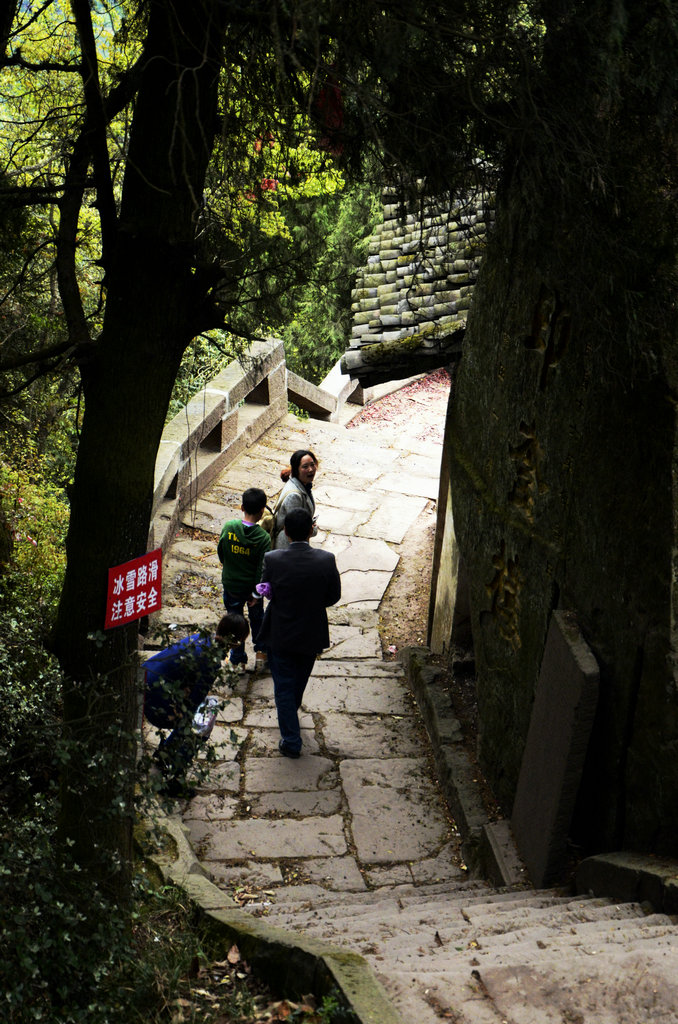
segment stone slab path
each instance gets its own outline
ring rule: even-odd
[[[220,572],[215,543],[224,520],[238,514],[242,489],[257,484],[272,498],[280,488],[279,470],[296,448],[309,447],[319,456],[321,467],[315,487],[321,533],[313,542],[335,552],[342,577],[343,599],[330,613],[331,648],[317,661],[302,708],[303,755],[297,762],[280,757],[271,676],[243,675],[216,691],[227,700],[212,736],[218,760],[195,799],[179,807],[195,855],[214,882],[249,914],[363,954],[405,1021],[428,1024],[451,1020],[457,1024],[643,1024],[678,1021],[678,927],[668,916],[648,914],[646,907],[554,893],[499,891],[469,879],[460,857],[460,839],[438,786],[427,736],[399,663],[382,659],[377,610],[398,564],[403,538],[419,516],[432,516],[437,495],[441,436],[432,438],[431,422],[444,420],[443,401],[437,409],[418,405],[405,426],[376,423],[357,429],[288,417],[230,465],[188,513],[164,564],[164,622],[182,628],[215,625],[222,612]]]
[[[399,545],[418,516],[433,516],[438,487],[440,440],[418,439],[426,423],[420,412],[406,432],[383,431],[287,418],[232,463],[184,516],[183,527],[165,560],[163,623],[184,629],[214,625],[222,613],[220,572],[215,543],[224,520],[239,514],[240,496],[246,486],[262,486],[271,501],[282,485],[278,474],[296,448],[311,447],[321,462],[314,489],[321,533],[312,542],[334,552],[342,578],[342,601],[329,611],[332,646],[317,662],[306,692],[301,716],[303,755],[297,762],[280,757],[277,748],[279,736],[270,674],[231,677],[228,686],[214,690],[227,701],[212,735],[218,761],[196,797],[183,808],[183,819],[198,857],[213,878],[237,896],[242,888],[262,898],[249,901],[250,909],[265,908],[291,887],[294,897],[315,892],[362,892],[376,885],[464,878],[457,831],[435,780],[427,737],[399,662],[382,660],[377,610],[399,561]],[[443,423],[446,397],[442,391],[426,415]]]

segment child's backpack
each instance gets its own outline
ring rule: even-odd
[[[276,516],[274,510],[270,508],[270,506],[266,505],[263,515],[259,521],[259,525],[270,535],[272,542],[275,536]]]

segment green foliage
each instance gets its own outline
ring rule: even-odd
[[[10,587],[19,608],[25,610],[39,610],[41,619],[46,621],[54,609],[61,587],[65,565],[64,541],[68,524],[68,508],[63,491],[40,477],[40,464],[34,456],[34,448],[29,443],[21,454],[22,461],[15,469],[7,463],[0,462],[0,508],[13,542],[13,560],[8,575],[4,579],[4,588]]]
[[[60,299],[57,266],[57,244],[61,218],[60,201],[70,142],[77,135],[82,118],[82,105],[74,100],[74,86],[79,80],[79,48],[74,22],[61,3],[46,3],[37,12],[34,5],[20,4],[9,45],[18,58],[11,69],[0,68],[0,151],[4,173],[0,180],[0,324],[2,427],[8,443],[34,441],[47,460],[45,467],[54,480],[65,484],[71,478],[76,444],[74,422],[80,382],[71,351],[65,358],[69,330]],[[80,212],[73,256],[79,299],[93,334],[101,325],[102,309],[99,218],[92,202],[95,193],[88,191]],[[115,5],[109,12],[93,11],[94,30],[105,56],[99,73],[106,88],[127,62],[124,51],[116,43],[115,27],[120,17]],[[124,143],[124,126],[115,121],[111,129],[111,153],[114,166]],[[27,357],[37,352],[50,353],[26,363]]]
[[[254,336],[270,333],[283,339],[288,367],[309,381],[319,383],[346,348],[351,328],[351,291],[356,273],[365,263],[369,239],[381,214],[381,190],[368,181],[326,194],[277,198],[276,216],[282,218],[283,227],[278,235],[267,239],[268,252],[277,251],[279,270],[271,267],[263,290],[252,296],[252,303],[238,312],[236,319],[241,333]],[[173,392],[167,419],[178,414],[190,399],[231,360],[245,357],[246,345],[242,339],[226,332],[212,331],[195,339],[185,353]]]
[[[55,805],[60,739],[60,671],[45,645],[63,570],[63,537],[67,514],[63,501],[51,488],[32,482],[24,465],[17,469],[0,466],[0,490],[6,521],[15,539],[9,562],[0,576],[0,703],[3,709],[3,727],[0,739],[0,805],[3,809],[0,838],[0,1012],[4,1020],[20,1022],[52,1019],[45,1009],[69,1004],[77,984],[89,988],[97,984],[100,960],[108,955],[110,936],[99,913],[103,906],[95,894],[89,894],[89,921],[69,896],[69,887],[77,882],[75,871],[55,839]],[[83,975],[93,973],[87,985]]]
[[[319,383],[346,348],[350,336],[351,322],[351,291],[357,270],[366,262],[368,241],[381,214],[380,191],[366,183],[354,186],[343,195],[318,203],[299,217],[299,211],[290,211],[291,228],[296,248],[302,251],[307,248],[316,255],[309,281],[301,290],[298,300],[288,305],[286,322],[282,327],[288,365],[295,372],[314,383]]]
[[[9,558],[0,574],[0,704],[3,708],[3,729],[0,738],[0,794],[6,807],[21,806],[32,791],[42,792],[49,788],[59,728],[59,697],[60,675],[55,660],[46,649],[46,642],[61,585],[65,560],[63,542],[67,521],[67,509],[60,494],[48,485],[41,486],[31,481],[25,466],[15,470],[0,462],[0,509],[4,515],[0,527],[10,539]]]
[[[78,882],[77,868],[61,853],[55,832],[53,802],[52,798],[33,801],[30,814],[3,830],[0,847],[0,1012],[9,1024],[27,1024],[34,1021],[69,1022],[95,1020],[91,1013],[96,992],[113,965],[124,927],[122,920],[101,894],[90,887],[86,899],[74,897]]]
[[[11,208],[3,206],[0,200],[0,348],[3,363],[7,368],[0,380],[0,399],[2,410],[0,442],[8,452],[30,446],[45,457],[44,468],[56,482],[68,482],[72,473],[75,445],[75,426],[79,381],[74,369],[58,359],[46,359],[38,368],[25,366],[22,361],[29,352],[66,344],[66,327],[55,292],[56,280],[53,258],[54,225],[50,217],[25,216],[20,220]],[[55,377],[48,372],[58,367],[59,375]]]
[[[0,803],[9,809],[22,803],[31,791],[45,789],[58,728],[55,710],[58,702],[59,672],[44,645],[56,597],[60,589],[64,563],[63,546],[67,512],[59,496],[49,487],[42,489],[31,481],[25,466],[15,470],[0,462],[0,526],[5,544],[5,563],[0,574],[0,703],[3,708],[3,728],[0,740]]]
[[[178,907],[176,893],[154,895],[142,884],[136,891],[132,931],[129,920],[91,880],[83,892],[80,870],[61,841],[57,825],[60,766],[78,754],[61,735],[61,672],[46,646],[63,572],[63,538],[68,512],[60,492],[28,475],[36,460],[29,456],[16,470],[0,463],[0,492],[6,520],[15,540],[10,557],[0,574],[0,704],[3,710],[3,727],[0,736],[0,1018],[8,1024],[32,1024],[43,1020],[55,1024],[109,1024],[113,1021],[149,1021],[175,990],[199,948],[196,931],[162,927],[169,907]],[[110,781],[112,760],[102,736],[101,753],[87,763],[88,782]]]

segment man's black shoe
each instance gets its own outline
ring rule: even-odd
[[[297,759],[301,756],[299,751],[293,751],[284,745],[282,738],[279,742],[279,750],[282,755],[293,759]]]
[[[159,790],[160,795],[176,799],[191,799],[197,794],[197,786],[182,780],[175,778],[171,778],[166,780]]]

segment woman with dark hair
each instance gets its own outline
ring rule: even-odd
[[[315,503],[312,491],[313,482],[318,469],[318,460],[312,451],[302,449],[294,452],[290,459],[290,466],[281,471],[281,479],[286,482],[275,504],[275,525],[273,541],[273,549],[287,548],[290,542],[285,533],[284,524],[286,515],[295,508],[302,508],[309,512],[313,521],[312,537],[317,534]]]

